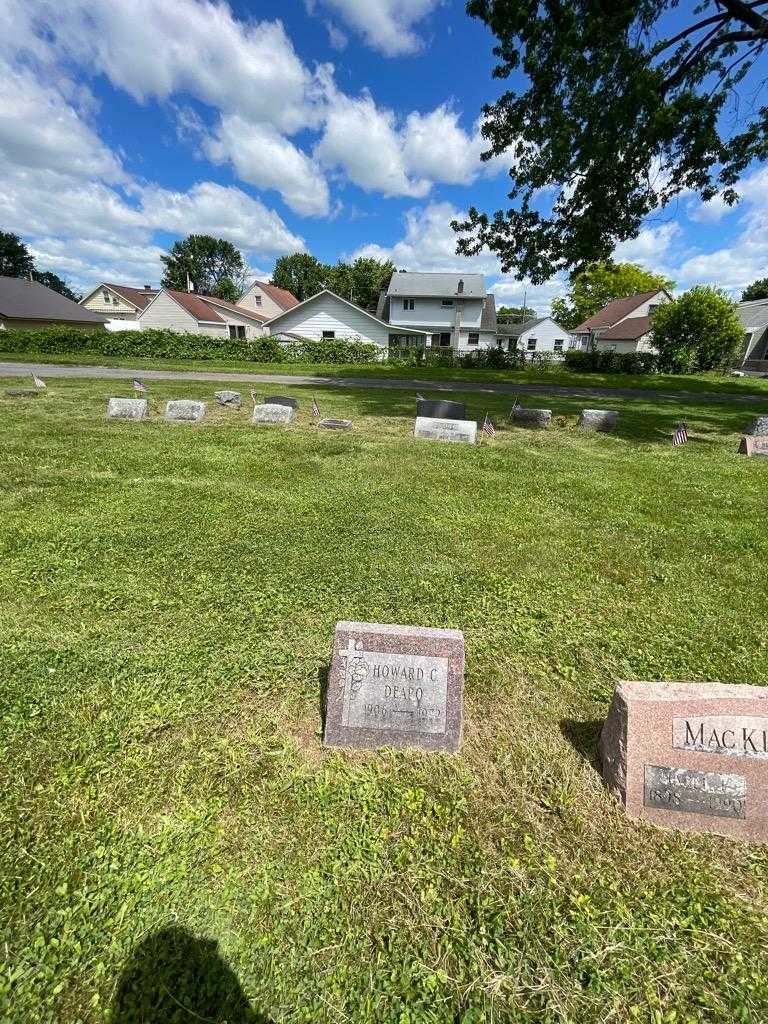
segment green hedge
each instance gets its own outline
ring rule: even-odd
[[[657,372],[658,368],[658,356],[652,353],[623,353],[597,350],[591,351],[570,350],[565,353],[565,367],[575,372],[615,373],[620,374],[647,374]]]
[[[0,338],[0,350],[5,352],[46,355],[99,355],[122,358],[157,358],[187,360],[231,360],[262,363],[310,362],[315,363],[375,363],[380,355],[380,349],[374,345],[353,340],[333,339],[318,341],[303,339],[281,345],[274,337],[266,336],[250,340],[211,337],[206,335],[178,333],[168,330],[152,329],[111,332],[105,330],[87,331],[61,326],[35,330],[6,331]]]

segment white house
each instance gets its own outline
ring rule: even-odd
[[[334,338],[372,343],[380,347],[385,354],[391,344],[400,344],[405,336],[424,344],[428,336],[426,332],[409,328],[407,332],[395,328],[390,324],[326,289],[270,319],[265,326],[272,335],[318,340]]]
[[[736,313],[742,324],[745,332],[743,346],[740,361],[742,365],[754,361],[768,361],[768,298],[744,302],[739,303],[736,309]],[[764,369],[761,365],[755,369]]]
[[[652,342],[652,321],[655,310],[660,304],[672,301],[672,296],[664,289],[657,289],[614,300],[574,329],[572,334],[582,349],[594,348],[601,351],[634,352],[655,352]]]
[[[110,283],[102,283],[80,300],[80,304],[93,312],[101,314],[113,320],[135,322],[139,314],[157,294],[158,290],[147,284],[142,288]]]
[[[290,291],[275,286],[267,282],[255,281],[238,301],[238,306],[263,314],[267,318],[271,318],[296,306],[299,301]]]
[[[483,275],[467,273],[428,273],[401,271],[393,274],[386,292],[381,293],[377,310],[377,317],[400,330],[400,334],[428,334],[427,347],[449,349],[458,352],[471,352],[479,348],[496,346],[496,320],[495,295],[486,291]]]
[[[571,339],[567,330],[559,325],[550,317],[530,318],[520,323],[499,324],[497,330],[499,347],[510,352],[516,350],[522,353],[530,360],[534,360],[538,355],[545,354],[560,360],[569,347],[575,347],[577,343]]]
[[[162,328],[184,333],[194,333],[223,338],[252,338],[265,334],[264,325],[267,318],[263,315],[214,297],[162,288],[138,315],[137,322],[140,328]]]

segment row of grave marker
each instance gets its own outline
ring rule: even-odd
[[[466,404],[448,400],[427,400],[417,393],[414,436],[424,439],[476,444],[477,426],[476,421],[466,420]],[[269,396],[261,403],[252,389],[250,394],[254,404],[251,422],[257,424],[283,424],[291,422],[299,400],[283,396]],[[758,416],[751,422],[737,449],[740,454],[768,457],[768,416]],[[141,420],[148,417],[148,403],[146,399],[113,398],[108,400],[107,419]],[[516,398],[510,416],[513,423],[531,429],[548,429],[552,421],[552,409],[522,407]],[[173,400],[166,403],[165,420],[197,422],[205,418],[206,402],[191,400]],[[578,423],[580,429],[610,432],[618,425],[618,412],[604,409],[582,409]],[[352,429],[352,422],[346,419],[322,418],[317,402],[312,399],[312,415],[323,429]],[[18,388],[6,389],[7,397],[35,397],[47,386],[40,377],[33,373],[34,389]],[[223,406],[239,407],[243,404],[240,392],[232,390],[215,391],[216,402]],[[689,441],[687,423],[680,421],[672,436],[672,446],[679,446]],[[494,438],[496,430],[487,413],[481,428],[486,437]],[[134,393],[145,394],[150,390],[140,379],[132,379]]]
[[[699,683],[630,681],[618,683],[598,744],[604,779],[609,789],[620,798],[628,815],[663,827],[721,834],[752,842],[768,843],[768,686]],[[462,742],[465,653],[463,634],[460,630],[342,621],[337,624],[325,701],[324,741],[328,746],[373,749],[384,746],[456,753]]]

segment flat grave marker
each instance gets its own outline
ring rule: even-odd
[[[8,388],[4,393],[6,397],[15,398],[29,398],[38,397],[40,393],[38,389],[26,388]]]
[[[464,640],[462,631],[401,625],[341,621],[336,624],[332,662],[328,683],[324,740],[329,746],[375,749],[382,746],[416,747],[430,751],[456,752],[461,744],[463,718]]]
[[[338,430],[348,430],[352,429],[353,425],[351,420],[346,419],[328,418],[323,418],[318,423],[318,427],[323,429]]]
[[[106,415],[108,419],[135,421],[139,421],[145,419],[148,414],[148,403],[147,399],[115,397],[108,400]]]
[[[242,396],[240,392],[232,390],[215,391],[215,398],[218,405],[226,407],[240,408],[242,404]]]
[[[466,408],[464,403],[448,400],[435,400],[417,399],[416,406],[416,417],[464,420],[466,419]]]
[[[599,744],[607,787],[621,799],[628,815],[663,827],[698,832],[716,833],[757,843],[768,843],[768,687],[716,683],[648,682],[631,681],[618,683]]]
[[[264,404],[255,405],[252,414],[251,423],[264,425],[277,424],[286,424],[291,422],[295,411],[289,406],[280,404],[262,403]]]
[[[423,439],[472,444],[476,444],[477,425],[474,421],[417,416],[414,429],[414,436]]]
[[[189,400],[172,400],[167,402],[165,410],[165,421],[199,422],[205,416],[206,410],[206,403],[201,401]]]

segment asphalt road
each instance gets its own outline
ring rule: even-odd
[[[29,377],[33,371],[44,378],[88,378],[110,380],[120,380],[138,377],[144,380],[178,381],[306,386],[418,391],[438,391],[516,395],[525,394],[591,398],[627,397],[691,403],[697,401],[748,404],[768,403],[768,395],[728,394],[713,392],[666,392],[646,389],[564,386],[451,380],[370,378],[358,377],[296,376],[281,374],[259,374],[220,372],[156,370],[152,369],[61,365],[38,362],[0,362],[0,377]]]

